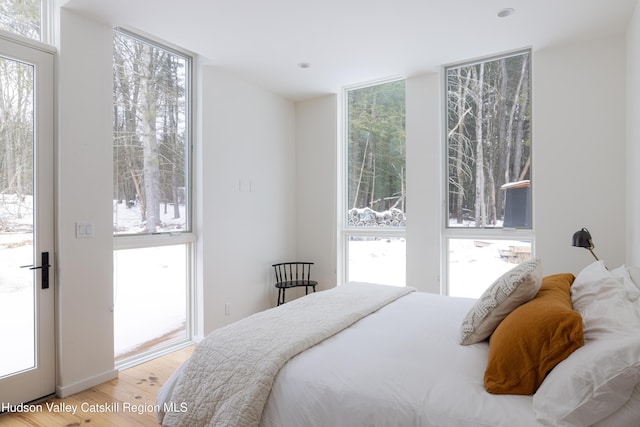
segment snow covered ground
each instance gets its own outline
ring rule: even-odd
[[[19,267],[33,264],[33,256],[32,235],[29,231],[32,227],[32,198],[28,196],[22,197],[6,194],[0,194],[0,338],[3,348],[0,352],[0,377],[10,373],[34,367],[34,354],[35,344],[33,332],[35,315],[33,299],[33,270]]]
[[[187,259],[186,244],[114,251],[114,346],[116,358],[126,356],[138,350],[157,344],[166,338],[186,337],[187,278]],[[132,206],[114,201],[114,226],[119,233],[134,234],[144,231],[144,225],[141,221],[140,207],[136,205]],[[180,205],[180,218],[174,218],[173,205],[166,206],[162,203],[160,211],[162,225],[158,228],[158,232],[168,232],[185,229],[186,217],[184,205]]]
[[[114,252],[114,305],[115,355],[126,354],[144,344],[169,335],[173,337],[179,336],[179,330],[185,331],[186,307],[186,293],[185,248],[183,244],[156,248],[124,250]],[[32,236],[30,232],[0,232],[0,336],[4,350],[0,350],[0,377],[33,367],[35,343],[33,333],[35,316],[33,271],[19,266],[33,264]],[[12,228],[20,230],[31,229],[31,198],[16,204],[15,198],[4,198],[0,200],[0,223],[11,221]],[[141,230],[139,209],[127,209],[125,204],[114,203],[121,224],[129,233]],[[184,220],[184,209],[180,220],[171,219],[173,213],[170,206],[163,221],[169,229],[175,230]]]
[[[482,240],[487,246],[476,246],[475,239],[451,239],[449,246],[450,255],[449,274],[449,295],[453,296],[477,298],[501,275],[517,265],[501,257],[499,250],[505,250],[513,246],[530,246],[530,242],[525,242],[505,240]]]
[[[35,316],[33,298],[33,270],[19,268],[23,265],[31,265],[33,249],[30,242],[31,234],[14,233],[10,235],[0,233],[0,338],[3,348],[0,352],[0,377],[18,371],[33,367],[35,362],[34,355],[35,344],[33,332]],[[29,242],[19,246],[15,246],[19,242]]]
[[[507,249],[511,246],[526,246],[530,243],[506,240],[485,240],[481,241],[487,246],[476,246],[474,239],[450,239],[449,295],[455,296],[476,298],[480,296],[493,281],[505,272],[512,268],[516,265],[501,257],[499,249]],[[349,245],[349,281],[361,281],[400,286],[411,286],[419,284],[406,283],[406,267],[405,262],[406,246],[404,238],[393,238],[373,240],[350,240]]]
[[[404,238],[383,238],[385,239],[359,240],[350,239],[348,248],[349,254],[349,264],[348,281],[357,281],[400,286],[406,286],[406,269],[405,264],[406,244]]]
[[[187,255],[185,245],[174,245],[140,249],[119,250],[114,252],[114,309],[115,353],[116,357],[128,354],[144,344],[181,330],[182,337],[186,337],[186,303],[187,276],[186,265]]]

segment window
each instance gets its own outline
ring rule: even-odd
[[[344,184],[344,198],[341,222],[343,226],[343,261],[345,281],[362,281],[405,286],[405,272],[406,177],[405,168],[405,85],[403,79],[375,85],[346,90],[347,111],[346,142],[346,161]]]
[[[155,350],[189,338],[191,265],[194,237],[191,231],[190,128],[190,100],[191,58],[182,52],[116,29],[114,33],[114,135],[113,156],[114,178],[113,196],[114,264],[114,310],[116,359],[123,362],[142,353]]]
[[[531,199],[531,118],[530,51],[525,51],[483,61],[447,67],[445,71],[446,99],[446,126],[447,180],[446,222],[444,234],[447,254],[446,269],[449,295],[478,296],[484,289],[467,289],[468,273],[476,276],[480,268],[489,282],[472,280],[488,285],[506,269],[531,256],[532,238]]]
[[[182,341],[187,339],[187,294],[189,255],[188,245],[178,245],[160,246],[118,250],[114,252],[114,308],[115,352],[116,360],[125,360],[129,357],[153,349],[159,344],[169,344]]]
[[[188,110],[188,97],[189,58],[128,34],[116,31],[114,39],[114,177],[114,233],[118,235],[188,232],[190,228],[188,161],[189,157]]]
[[[50,3],[46,0],[4,0],[0,2],[0,29],[8,32],[39,41],[48,42],[49,38],[45,32],[48,27],[46,17],[47,7]]]

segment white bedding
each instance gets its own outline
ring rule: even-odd
[[[487,362],[488,346],[486,342],[462,347],[458,342],[460,324],[475,300],[415,292],[403,297],[358,322],[349,328],[291,359],[279,372],[263,414],[261,425],[265,427],[304,426],[431,426],[435,427],[474,426],[539,426],[534,417],[531,396],[491,395],[485,391],[483,377]]]
[[[493,395],[485,391],[483,378],[488,356],[489,342],[459,346],[460,323],[476,300],[413,292],[398,299],[294,357],[284,364],[275,377],[260,420],[260,427],[332,427],[387,426],[453,427],[462,426],[521,427],[538,426],[532,406],[533,396]],[[597,427],[631,427],[640,417],[640,383],[628,403],[609,417],[596,424]],[[170,400],[175,385],[181,380],[183,365],[164,385],[156,399],[160,407]]]
[[[175,427],[234,426],[251,427],[258,426],[275,377],[283,365],[292,357],[350,326],[354,323],[415,289],[354,283],[327,291],[315,293],[277,308],[261,312],[219,329],[208,335],[195,349],[188,363],[184,365],[172,388],[169,399],[175,406],[186,410],[174,410],[159,415],[164,425]]]
[[[483,377],[489,347],[486,342],[469,346],[459,346],[459,324],[475,300],[414,292],[399,299],[289,360],[277,374],[260,421],[262,427],[336,426],[354,427],[361,426],[495,426],[538,426],[533,414],[530,396],[498,396],[487,393],[484,388]],[[157,403],[161,406],[168,401],[185,365],[162,387]]]

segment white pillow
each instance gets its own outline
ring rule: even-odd
[[[640,383],[634,389],[629,399],[623,406],[606,418],[595,424],[595,427],[619,427],[640,426]]]
[[[481,342],[490,336],[501,321],[514,309],[533,298],[540,288],[542,280],[542,269],[539,260],[532,260],[518,265],[501,276],[488,288],[476,302],[463,321],[461,328],[460,344],[467,345]]]
[[[549,426],[584,426],[591,425],[609,416],[628,401],[634,389],[640,381],[640,335],[623,334],[616,337],[605,338],[588,342],[555,367],[545,379],[533,397],[533,407],[538,421]]]
[[[633,283],[634,283],[636,287],[640,289],[640,267],[634,266],[629,266],[628,269],[629,274]]]
[[[628,401],[634,388],[640,383],[640,316],[633,303],[627,296],[627,289],[604,265],[602,260],[591,264],[580,272],[571,286],[572,307],[583,317],[584,346],[578,349],[549,373],[534,396],[533,406],[537,419],[546,425],[559,426],[578,426],[591,425],[609,416]]]
[[[588,266],[579,273],[571,287],[571,296],[573,307],[583,317],[583,328],[585,342],[602,337],[608,337],[623,332],[628,332],[640,334],[640,316],[633,303],[628,299],[627,290],[604,265],[603,261],[597,261]]]
[[[640,296],[640,289],[636,285],[632,279],[629,270],[625,265],[621,265],[621,266],[613,270],[611,270],[611,274],[619,281],[626,290],[628,298],[632,301],[636,301]]]

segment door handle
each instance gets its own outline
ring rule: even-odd
[[[51,267],[49,263],[49,252],[41,252],[41,266],[27,265],[19,267],[21,268],[28,268],[31,270],[40,269],[42,270],[41,275],[41,289],[49,289],[49,267]]]

